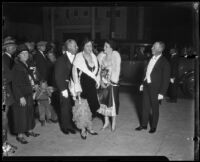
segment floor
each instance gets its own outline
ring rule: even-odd
[[[121,88],[120,95],[120,112],[117,118],[117,128],[115,132],[111,132],[111,127],[103,131],[100,131],[102,124],[102,120],[99,118],[95,118],[93,122],[93,127],[99,134],[96,136],[88,135],[87,140],[82,140],[79,133],[75,134],[66,135],[62,133],[58,124],[48,124],[43,128],[38,121],[34,131],[40,133],[40,137],[28,137],[29,144],[24,145],[18,143],[13,135],[9,134],[8,136],[9,142],[18,147],[17,150],[13,156],[86,156],[164,156],[171,160],[194,160],[194,144],[193,140],[194,132],[194,100],[181,97],[179,98],[177,103],[169,103],[164,100],[160,108],[160,114],[157,132],[154,134],[149,134],[147,130],[137,131],[133,130],[139,125],[138,120],[137,109],[141,108],[141,95],[134,89],[128,88]]]

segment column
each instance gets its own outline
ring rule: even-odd
[[[52,6],[51,11],[51,41],[54,41],[55,40],[54,27],[55,23],[54,25],[54,9]]]
[[[95,7],[91,7],[91,36],[92,40],[95,40]]]
[[[139,40],[143,40],[144,36],[144,7],[139,7],[138,10],[138,30],[137,39]]]

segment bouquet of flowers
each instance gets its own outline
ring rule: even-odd
[[[110,82],[109,75],[110,77],[109,73],[109,69],[108,69],[104,67],[101,69],[101,74],[100,74],[102,79],[101,80],[101,85],[104,89],[105,88],[109,85]]]

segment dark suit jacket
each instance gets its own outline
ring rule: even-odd
[[[64,91],[62,90],[68,89],[68,82],[65,80],[69,80],[72,74],[72,65],[67,55],[65,54],[64,54],[58,58],[55,64],[55,79],[56,85],[59,90],[60,91]]]
[[[12,57],[11,59],[7,54],[3,54],[2,59],[2,79],[6,80],[5,81],[6,91],[7,95],[6,100],[6,105],[8,106],[10,105],[15,101],[13,100],[12,87],[11,83],[12,79],[12,72],[11,70],[13,66],[14,61]]]
[[[11,81],[11,70],[13,66],[14,60],[7,55],[5,54],[3,54],[2,58],[2,62],[3,68],[2,66],[3,70],[2,68],[3,72],[2,70],[3,74],[3,77],[5,77],[8,83],[9,82]]]
[[[13,93],[15,98],[18,103],[20,101],[18,100],[22,97],[23,97],[27,96],[32,95],[33,91],[29,78],[30,73],[31,74],[28,69],[28,67],[24,66],[26,65],[19,61],[15,63],[13,68],[12,71],[12,83]]]
[[[47,59],[39,52],[41,51],[37,51],[37,52],[34,56],[34,60],[35,62],[38,75],[39,76],[37,76],[39,80],[47,80],[47,74],[48,76],[47,71],[48,70]]]
[[[178,78],[178,73],[179,59],[178,55],[176,55],[172,57],[171,56],[170,61],[171,73],[170,77],[173,78]]]
[[[170,77],[170,66],[167,60],[164,56],[161,56],[157,61],[152,71],[150,76],[151,78],[151,85],[155,91],[159,94],[165,95],[165,94],[167,91],[169,85]],[[146,68],[145,73],[146,75],[146,72],[147,68]]]

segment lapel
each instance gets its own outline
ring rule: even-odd
[[[64,55],[64,59],[66,63],[66,64],[70,69],[72,66],[72,64],[69,59],[66,53],[64,54],[62,55]]]
[[[152,72],[156,71],[154,70],[157,69],[162,61],[163,56],[160,56],[160,57],[157,61],[153,68]]]
[[[44,53],[42,54],[39,50],[39,54],[43,57],[42,58],[46,60],[47,59]]]

